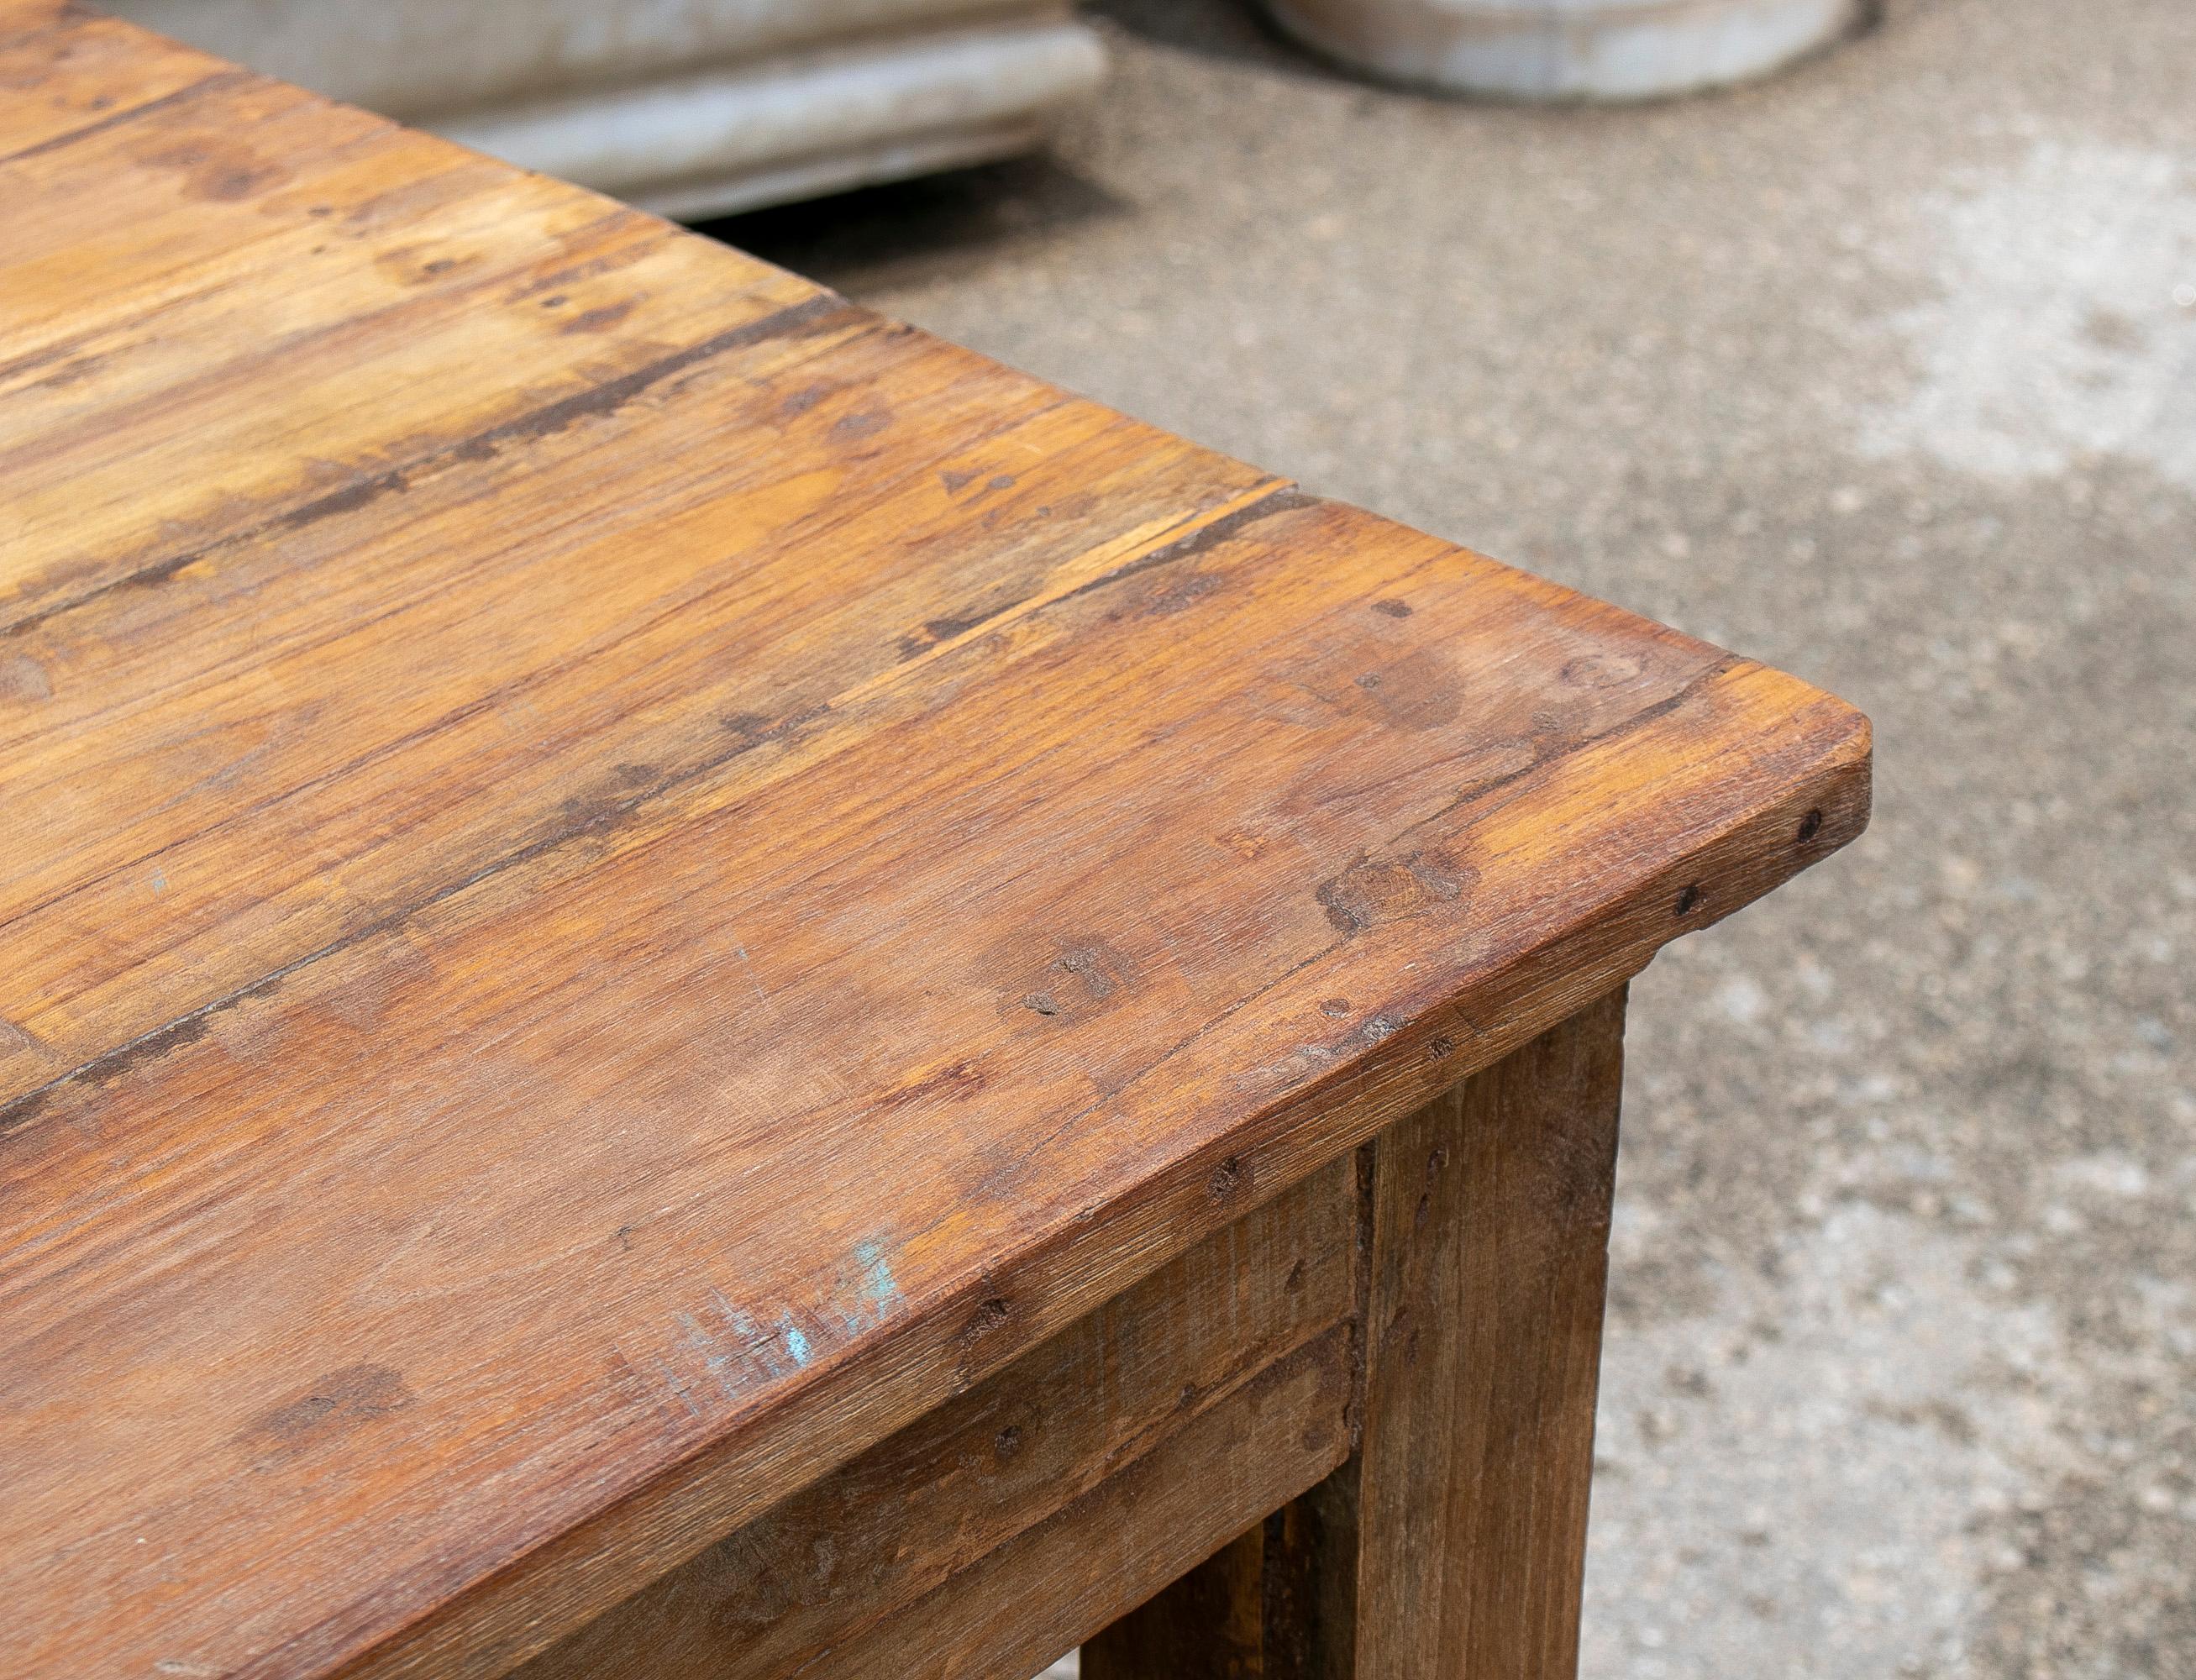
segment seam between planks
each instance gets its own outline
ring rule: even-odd
[[[900,685],[938,654],[1068,595],[1130,575],[1156,555],[1178,558],[1211,527],[1228,521],[1231,536],[1262,511],[1278,513],[1302,505],[1303,499],[1286,481],[1271,481],[1199,515],[1165,523],[1165,539],[1125,563],[1103,569],[1152,537],[1148,524],[1089,551],[1078,581],[1063,584],[1032,602],[1016,603],[924,653],[819,704],[790,714],[731,748],[648,788],[494,859],[461,878],[345,933],[156,1028],[147,1031],[0,1105],[0,1136],[26,1124],[60,1090],[83,1079],[101,1082],[202,1037],[211,1018],[266,992],[310,965],[401,926],[418,913],[465,893],[486,880],[579,839],[618,826],[635,810],[854,701]]]
[[[299,529],[319,519],[360,509],[389,494],[410,489],[419,476],[460,462],[487,459],[504,442],[553,435],[582,419],[611,413],[662,381],[720,355],[771,338],[800,337],[829,317],[856,324],[868,315],[835,293],[822,290],[817,296],[783,308],[658,358],[617,378],[540,406],[379,472],[355,478],[344,485],[194,549],[154,560],[76,596],[41,607],[0,626],[0,639],[17,636],[117,592],[157,584],[199,560],[225,552],[276,532]]]
[[[205,75],[170,93],[106,115],[0,158],[0,168],[66,147],[92,136],[124,124],[153,111],[186,102],[210,91],[258,80],[248,71],[232,66]]]

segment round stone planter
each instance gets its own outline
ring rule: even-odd
[[[1733,83],[1768,72],[1859,26],[1875,10],[1879,0],[1263,0],[1282,28],[1332,59],[1385,78],[1458,92],[1534,100],[1618,101],[1670,95]]]

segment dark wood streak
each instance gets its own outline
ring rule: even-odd
[[[1269,492],[1206,526],[1163,546],[1114,570],[1081,585],[1064,598],[1068,599],[1109,589],[1158,568],[1176,564],[1205,552],[1257,523],[1279,515],[1316,505],[1316,500],[1289,483],[1278,483]]]
[[[477,868],[473,872],[357,928],[114,1048],[0,1106],[0,1135],[35,1117],[55,1091],[80,1080],[101,1083],[202,1037],[207,1019],[250,999],[267,995],[291,977],[345,950],[398,929],[425,909],[467,892],[491,878],[586,837],[604,834],[626,822],[647,802],[830,717],[834,707],[827,700],[749,730],[741,730],[732,747],[673,776],[654,779],[628,796],[575,814],[563,825]],[[1078,587],[1070,597],[1090,593],[1151,569],[1147,561],[1181,562],[1214,546],[1200,539],[1217,527],[1221,540],[1257,519],[1312,505],[1309,499],[1282,488],[1188,536],[1163,546],[1152,555]],[[1025,603],[1017,602],[966,627],[972,632],[1010,614]],[[884,1098],[887,1105],[906,1101],[920,1087]],[[452,719],[443,717],[431,727],[444,728]],[[477,712],[489,702],[485,698],[470,708]]]
[[[102,132],[140,121],[145,117],[167,108],[182,106],[228,88],[246,84],[251,78],[249,72],[231,68],[217,72],[169,93],[129,107],[110,113],[93,121],[9,153],[0,154],[0,168],[11,167],[66,148]]]
[[[342,939],[328,941],[280,968],[284,976],[360,938],[386,931],[420,909],[477,883],[511,864],[529,861],[566,841],[607,831],[655,796],[691,782],[762,747],[783,745],[830,716],[835,706],[849,696],[843,692],[797,707],[776,719],[738,719],[726,727],[734,744],[729,748],[706,753],[680,771],[660,776],[650,771],[609,800],[568,801],[562,823],[535,840],[506,852],[430,894],[417,897]],[[193,838],[199,839],[248,822],[275,804],[323,786],[475,716],[525,688],[539,686],[568,667],[554,667],[535,673],[523,683],[479,696],[407,736],[334,766],[311,782],[255,803],[242,804]],[[1026,595],[1001,607],[979,625],[1003,619],[1028,603]],[[156,861],[177,841],[115,867],[124,869]],[[16,913],[20,919],[46,907],[34,904]],[[104,876],[89,876],[80,885],[96,885]],[[827,520],[817,528],[824,534],[833,528]]]
[[[775,338],[800,338],[835,327],[874,320],[835,293],[824,292],[672,354],[624,376],[492,428],[452,447],[448,453],[454,459],[484,459],[506,443],[552,436],[583,419],[610,415],[650,388],[688,368],[742,346]]]
[[[505,445],[560,432],[584,419],[607,416],[666,379],[719,355],[770,338],[795,338],[858,321],[862,314],[835,294],[827,293],[775,311],[760,320],[733,327],[594,388],[558,401],[369,476],[357,477],[333,490],[222,537],[220,542],[165,557],[83,592],[0,625],[0,638],[19,636],[117,591],[154,586],[213,555],[367,507],[382,497],[409,488],[424,472],[455,463],[488,459]]]

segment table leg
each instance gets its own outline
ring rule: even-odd
[[[1366,1271],[1365,1369],[1359,1450],[1334,1475],[1084,1648],[1085,1680],[1570,1680],[1575,1672],[1621,1073],[1624,996],[1615,992],[1389,1129],[1361,1160]]]

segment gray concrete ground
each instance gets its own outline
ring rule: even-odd
[[[1274,42],[1226,0],[1113,0],[1112,89],[1044,159],[730,223],[729,235],[884,309],[1227,450],[1803,673],[1866,707],[1879,730],[1878,816],[1864,841],[1769,902],[1669,952],[1637,984],[1586,1614],[1591,1677],[2196,1677],[2196,7],[2176,0],[1893,0],[1877,32],[1758,89],[1625,112],[1475,107],[1351,84]]]

